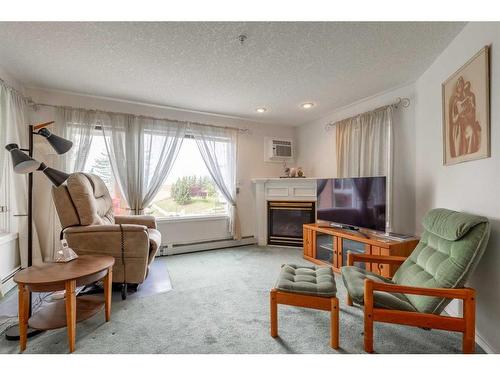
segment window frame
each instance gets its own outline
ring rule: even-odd
[[[154,216],[157,222],[172,222],[194,222],[199,221],[222,220],[229,220],[230,216],[230,211],[227,209],[225,214],[207,214],[193,215],[171,216]],[[96,124],[93,129],[98,132],[99,136],[104,136],[102,132],[103,129],[101,124]],[[184,139],[195,139],[195,135],[190,132],[188,130],[184,136]],[[130,212],[130,207],[123,208]],[[229,142],[229,140],[226,141]]]

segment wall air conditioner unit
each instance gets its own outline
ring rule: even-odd
[[[265,161],[277,162],[286,161],[291,161],[294,157],[294,147],[292,139],[277,138],[273,138],[265,137]]]

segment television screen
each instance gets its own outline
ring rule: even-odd
[[[318,179],[317,184],[317,219],[336,223],[349,225],[382,231],[385,231],[386,219],[386,177],[360,177],[358,178],[348,178]]]

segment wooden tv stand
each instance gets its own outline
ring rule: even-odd
[[[329,227],[315,223],[303,225],[303,240],[304,258],[314,263],[322,265],[331,265],[334,271],[339,272],[341,267],[347,264],[347,251],[351,252],[378,255],[409,256],[418,243],[419,239],[414,237],[407,239],[398,240],[386,238],[383,233],[367,230],[355,231]],[[392,277],[397,269],[398,265],[376,264],[366,264],[367,270],[374,272],[385,277]],[[363,263],[359,267],[366,267]]]

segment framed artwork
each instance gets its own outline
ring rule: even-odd
[[[463,66],[442,84],[443,114],[443,159],[444,165],[449,165],[490,157],[490,112],[489,104],[490,99],[489,90],[489,47],[485,46]]]

